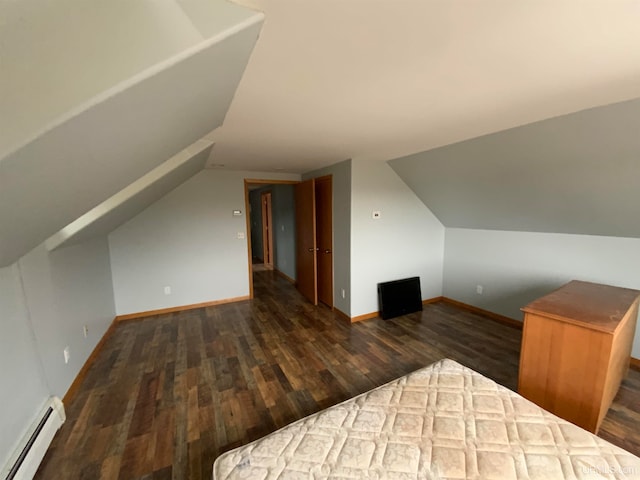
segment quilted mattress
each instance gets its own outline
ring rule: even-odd
[[[216,459],[212,476],[216,480],[245,479],[587,479],[640,479],[640,459],[580,428],[551,414],[515,393],[474,371],[451,360],[445,359],[356,397],[293,423],[263,438],[224,454]]]

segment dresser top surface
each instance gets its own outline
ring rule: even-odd
[[[522,308],[523,312],[541,315],[599,330],[613,333],[624,316],[640,295],[640,291],[630,289],[574,280],[554,291],[534,301]]]

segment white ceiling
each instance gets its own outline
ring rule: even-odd
[[[0,2],[0,264],[4,266],[201,137],[215,144],[207,165],[222,164],[231,169],[305,172],[349,158],[386,160],[592,107],[640,97],[640,0],[592,1],[560,0],[512,1],[498,0],[239,0],[267,14],[260,32],[261,15],[222,0],[25,0]],[[258,40],[245,71],[245,63],[259,34]],[[226,48],[218,45],[221,38],[229,38]]]
[[[215,132],[216,145],[209,162],[233,168],[270,169],[279,167],[299,173],[348,158],[393,158],[582,109],[640,97],[640,1],[612,1],[540,0],[536,1],[470,0],[239,0],[266,13],[264,27],[222,127]]]

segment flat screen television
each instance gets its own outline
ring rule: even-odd
[[[422,300],[419,276],[404,279],[386,282],[378,284],[378,291],[379,309],[384,320],[423,310],[422,309]]]

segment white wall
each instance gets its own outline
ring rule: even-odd
[[[351,316],[351,221],[352,163],[350,159],[331,166],[303,174],[304,180],[328,175],[332,175],[333,215],[333,267],[334,307],[347,315]],[[345,298],[342,297],[342,290],[345,290]]]
[[[0,395],[0,433],[0,470],[12,454],[17,444],[49,395],[49,389],[45,381],[42,364],[36,349],[34,338],[26,307],[17,265],[0,269],[0,366],[0,383],[2,387]]]
[[[249,294],[249,289],[244,187],[244,178],[266,179],[299,180],[299,175],[215,170],[204,170],[175,189],[109,235],[109,243],[116,311],[120,315],[245,296]],[[232,210],[242,210],[243,216],[233,217]],[[164,286],[171,286],[171,295],[164,295]],[[239,232],[245,236],[241,239],[236,237]]]
[[[378,311],[377,283],[413,276],[420,276],[423,300],[442,295],[442,282],[444,239],[444,227],[432,213],[397,175],[386,162],[373,160],[352,160],[351,236],[351,317]],[[372,214],[373,210],[381,212],[381,219],[373,220]]]
[[[640,239],[563,234],[479,230],[447,228],[445,238],[444,282],[443,289],[445,296],[516,319],[522,320],[521,307],[567,282],[575,279],[636,289],[640,290]],[[640,358],[640,329],[637,329],[633,349],[633,357]],[[483,285],[483,295],[476,294],[476,285]]]
[[[115,313],[107,238],[99,238],[85,243],[64,248],[48,253],[43,244],[24,256],[18,263],[23,281],[27,306],[35,334],[36,346],[43,363],[45,375],[52,394],[63,397],[94,348],[114,319]],[[68,364],[64,363],[63,350],[67,345],[70,349],[70,360]],[[84,337],[83,326],[88,325],[88,337]]]

